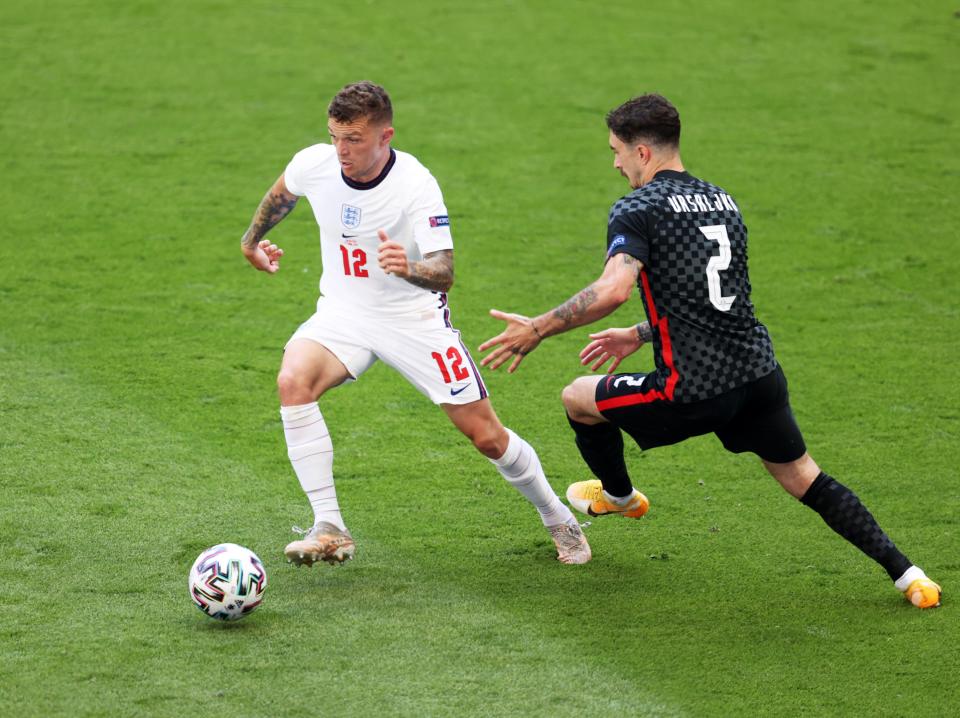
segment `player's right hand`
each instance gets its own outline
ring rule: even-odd
[[[507,326],[502,333],[487,340],[478,347],[481,352],[494,348],[491,352],[481,360],[481,365],[492,370],[496,369],[507,361],[513,359],[507,369],[507,373],[513,373],[523,360],[525,356],[535,349],[542,340],[534,327],[531,319],[523,315],[503,312],[495,309],[490,309],[490,316],[505,321]]]
[[[279,261],[283,254],[283,250],[273,244],[267,239],[263,239],[254,247],[249,247],[243,243],[241,247],[244,255],[253,267],[259,270],[272,274],[277,272],[279,268]]]
[[[606,369],[607,373],[613,373],[623,359],[638,350],[642,344],[638,335],[636,327],[613,328],[589,335],[591,340],[580,353],[581,365],[587,365],[591,363],[590,369],[597,372],[606,362],[612,360],[611,365]]]

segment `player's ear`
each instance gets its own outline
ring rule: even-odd
[[[392,126],[388,126],[383,129],[381,136],[381,143],[384,144],[388,143],[394,135],[395,131]]]

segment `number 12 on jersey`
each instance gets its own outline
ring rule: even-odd
[[[365,267],[367,260],[367,256],[363,249],[357,248],[353,248],[352,254],[345,245],[340,245],[344,271],[346,276],[365,277],[369,276],[367,269]],[[351,256],[353,260],[351,265]]]
[[[705,271],[707,276],[709,296],[711,302],[719,311],[728,312],[736,299],[736,295],[723,296],[720,281],[719,273],[729,267],[732,257],[729,236],[725,225],[711,225],[698,228],[709,240],[719,243],[720,252],[719,256],[710,257]]]

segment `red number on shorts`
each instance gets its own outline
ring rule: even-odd
[[[352,267],[352,276],[359,277],[368,277],[368,271],[364,268],[368,258],[366,254],[361,248],[355,248],[351,254],[345,245],[340,245],[345,275],[351,276],[351,266],[350,261],[351,255],[354,260]]]
[[[444,382],[448,384],[451,383],[450,375],[447,369],[443,358],[441,354],[433,351],[431,355],[436,362],[441,373],[443,377]]]
[[[456,347],[450,347],[446,353],[447,358],[451,361],[451,367],[454,377],[458,381],[462,381],[469,378],[469,372],[461,366],[463,361],[463,359]]]
[[[469,378],[469,372],[462,365],[463,360],[462,356],[456,347],[450,347],[446,353],[446,358],[450,360],[450,368],[456,381],[462,381]],[[438,352],[432,352],[431,356],[436,362],[445,383],[449,384],[452,380],[443,356]]]

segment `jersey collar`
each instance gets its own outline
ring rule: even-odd
[[[354,189],[361,190],[367,190],[375,188],[385,179],[395,163],[396,159],[396,152],[391,147],[388,161],[378,176],[371,180],[366,182],[360,182],[352,179],[346,176],[341,169],[341,176],[345,184]]]
[[[688,179],[692,177],[687,171],[681,171],[666,169],[658,171],[654,176],[653,179],[657,179],[661,178],[668,179],[672,178],[675,179]]]

